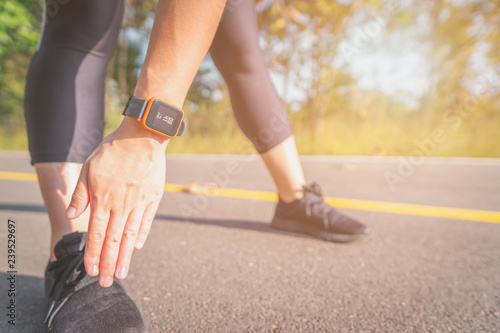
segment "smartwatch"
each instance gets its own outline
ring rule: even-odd
[[[136,118],[147,129],[153,132],[160,134],[169,138],[173,138],[181,135],[185,131],[186,125],[183,119],[184,118],[184,114],[183,110],[159,98],[144,99],[131,96],[123,112],[123,116],[131,116]]]

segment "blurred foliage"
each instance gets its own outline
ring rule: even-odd
[[[40,2],[36,0],[23,0],[19,1],[7,0],[0,1],[0,121],[4,129],[13,130],[23,125],[23,110],[24,80],[31,56],[37,43],[40,24],[40,17],[41,11]]]
[[[443,128],[449,138],[435,150],[434,155],[491,156],[500,157],[500,148],[496,142],[500,141],[500,1],[416,0],[405,2],[397,0],[345,0],[339,1],[317,0],[256,0],[261,45],[269,68],[281,82],[284,101],[292,101],[298,89],[305,97],[288,105],[300,152],[312,154],[342,154],[409,155],[416,149],[415,141],[428,137],[435,128]],[[37,41],[40,18],[40,0],[9,1],[0,2],[0,129],[22,128],[22,103],[25,74]],[[214,75],[213,67],[202,66],[189,91],[185,107],[189,121],[188,131],[183,139],[171,143],[169,150],[177,152],[251,152],[252,148],[236,126],[227,126],[227,120],[233,118],[228,93],[221,76]],[[419,108],[412,108],[406,103],[408,92],[401,91],[388,95],[377,89],[362,89],[354,75],[350,57],[372,53],[371,46],[381,41],[398,40],[402,44],[412,40],[426,61],[428,86],[418,101]],[[121,119],[120,112],[124,102],[133,91],[153,18],[156,0],[127,0],[123,29],[107,76],[107,132],[113,130]],[[8,146],[4,140],[0,148]],[[482,58],[478,61],[478,51]]]

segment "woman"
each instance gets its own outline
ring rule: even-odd
[[[104,102],[104,82],[107,66],[116,45],[123,11],[123,0],[78,0],[64,1],[46,0],[43,26],[39,43],[28,73],[25,100],[25,111],[31,155],[51,224],[52,235],[50,260],[46,272],[46,292],[50,302],[47,317],[48,327],[55,332],[105,332],[129,330],[140,332],[145,330],[144,322],[135,305],[115,279],[124,279],[127,275],[133,248],[140,249],[145,241],[162,195],[165,178],[165,151],[169,138],[145,128],[131,116],[125,116],[119,128],[102,141]],[[257,149],[275,181],[280,198],[272,224],[276,228],[309,234],[329,241],[346,242],[363,238],[369,234],[368,228],[325,204],[317,184],[306,184],[285,109],[271,82],[258,41],[254,4],[251,0],[236,0],[226,5],[225,0],[200,1],[192,0],[160,0],[158,6],[145,61],[134,92],[134,97],[147,100],[156,96],[174,105],[183,105],[189,87],[204,56],[208,50],[229,87],[233,109],[239,125]]]

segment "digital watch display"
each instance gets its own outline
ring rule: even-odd
[[[151,131],[158,133],[167,137],[172,138],[179,136],[183,133],[185,129],[184,114],[183,110],[159,98],[152,98],[148,100],[131,96],[122,114],[125,115],[136,117],[138,121],[142,123],[145,128]]]

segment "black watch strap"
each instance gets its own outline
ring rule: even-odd
[[[128,101],[123,112],[123,115],[130,116],[140,119],[142,119],[148,103],[148,100],[132,96],[131,96]]]
[[[146,108],[148,104],[148,100],[132,96],[131,96],[128,101],[122,114],[125,116],[131,116],[139,119],[143,118]],[[183,120],[178,131],[177,136],[181,136],[184,132],[186,128],[186,122]]]

